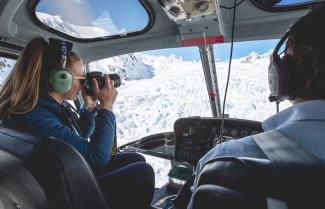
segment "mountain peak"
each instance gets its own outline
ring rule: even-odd
[[[257,52],[253,51],[246,57],[243,57],[241,61],[241,63],[250,63],[250,64],[254,62],[256,60],[261,59],[261,57]]]

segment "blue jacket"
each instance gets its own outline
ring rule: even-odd
[[[3,124],[9,127],[33,133],[34,134],[60,139],[70,144],[79,151],[93,168],[101,168],[109,163],[115,131],[115,116],[111,111],[102,109],[90,112],[82,108],[80,112],[80,117],[78,118],[76,114],[61,105],[49,96],[41,96],[35,108],[28,113],[12,116],[3,120]]]

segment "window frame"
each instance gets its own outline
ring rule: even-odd
[[[118,39],[143,34],[150,30],[151,29],[153,25],[155,20],[154,17],[153,10],[148,0],[138,0],[139,2],[143,7],[147,13],[149,18],[147,26],[143,29],[139,31],[131,32],[125,34],[121,34],[109,36],[105,36],[93,38],[81,38],[75,37],[57,30],[48,26],[43,23],[37,18],[36,13],[35,11],[36,7],[41,0],[29,0],[27,6],[27,12],[28,14],[31,18],[34,23],[40,27],[46,30],[63,38],[76,42],[96,42],[106,40],[114,39]]]
[[[4,41],[6,40],[2,41],[1,39],[0,44],[0,46],[6,48],[15,50],[19,51],[19,53],[25,48],[19,45],[14,44]],[[0,57],[7,58],[15,60],[17,60],[19,56],[19,54],[12,53],[2,50],[0,50]]]
[[[313,2],[298,4],[290,6],[276,6],[278,7],[267,6],[263,4],[257,0],[250,0],[256,7],[265,11],[272,12],[285,12],[301,10],[310,9],[320,6],[324,6],[325,5],[325,1],[319,2]]]
[[[6,58],[14,60],[17,60],[18,59],[18,55],[9,53],[7,52],[0,51],[0,57]]]

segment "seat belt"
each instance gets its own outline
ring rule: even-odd
[[[324,165],[324,162],[309,151],[308,151],[300,145],[295,142],[291,139],[280,132],[276,130],[272,130],[251,136],[270,161],[276,173],[299,170],[306,168],[307,169],[313,166],[319,166]],[[286,209],[288,205],[284,202],[271,198],[267,198],[267,209]]]
[[[318,165],[324,165],[324,162],[309,151],[308,151],[303,147],[295,142],[291,139],[280,132],[276,130],[272,130],[265,132],[252,136],[256,143],[268,158],[271,162],[276,171],[285,171],[289,169],[291,170],[299,167],[300,170],[303,167],[308,167]],[[288,168],[287,164],[290,164],[290,168]]]

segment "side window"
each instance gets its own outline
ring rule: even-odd
[[[11,59],[3,57],[0,56],[0,88],[1,88],[5,80],[8,76],[12,70],[16,61],[16,60]]]

